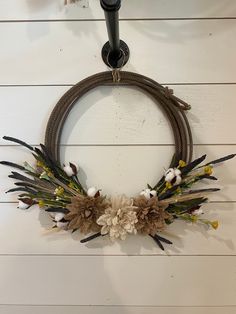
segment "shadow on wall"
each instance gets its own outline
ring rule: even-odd
[[[100,237],[83,244],[78,241],[86,237],[78,232],[70,233],[62,231],[60,232],[53,232],[45,235],[47,238],[49,243],[55,243],[55,241],[69,240],[71,238],[78,243],[78,248],[81,246],[86,246],[89,255],[99,254],[100,249],[101,253],[106,255],[108,253],[114,255],[128,255],[126,256],[135,255],[182,255],[187,249],[187,253],[196,255],[201,254],[209,254],[209,249],[214,255],[214,248],[212,252],[210,247],[218,242],[220,247],[224,248],[224,247],[233,252],[235,251],[235,246],[234,241],[230,238],[220,235],[220,229],[218,231],[210,230],[204,225],[187,223],[184,221],[176,221],[165,230],[161,235],[172,241],[174,245],[169,245],[165,244],[165,251],[162,251],[150,237],[138,235],[128,235],[125,241],[119,240],[114,243],[107,237]],[[42,228],[47,229],[52,226],[52,221],[46,212],[41,210],[39,213],[39,220]],[[204,205],[205,215],[208,219],[213,220],[218,218],[214,207],[210,204]],[[194,243],[207,244],[202,247],[191,247],[190,242]],[[224,207],[224,211],[232,212],[232,205],[230,204]],[[221,228],[227,228],[227,222],[225,219]],[[74,253],[76,255],[80,255],[79,251]],[[233,221],[228,221],[230,225]],[[220,204],[215,205],[219,208]]]
[[[85,13],[87,18],[90,19],[94,18],[90,8],[89,5],[89,0],[81,0],[76,2],[78,3],[74,4],[65,6],[65,0],[37,0],[39,1],[31,0],[27,0],[27,3],[30,17],[32,15],[36,17],[40,17],[43,13],[44,19],[50,19],[54,18],[57,14],[57,18],[70,19],[74,19],[78,18],[78,11],[80,11],[80,14],[84,12],[81,12],[82,9]],[[59,16],[58,18],[58,13],[60,13]]]

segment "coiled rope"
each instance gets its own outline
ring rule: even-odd
[[[127,71],[114,70],[99,73],[91,76],[79,82],[70,89],[63,95],[54,108],[49,118],[46,129],[45,140],[45,145],[55,160],[60,162],[60,141],[63,128],[67,117],[72,108],[83,95],[93,89],[100,86],[107,86],[122,85],[135,87],[140,89],[154,99],[157,104],[161,107],[170,122],[174,137],[175,145],[175,155],[177,160],[183,160],[189,163],[192,157],[193,144],[190,126],[184,111],[191,109],[190,106],[185,102],[173,95],[173,91],[168,88],[161,85],[155,81],[145,76]],[[174,166],[175,162],[176,161],[172,160],[170,167]]]

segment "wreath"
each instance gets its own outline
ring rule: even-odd
[[[219,190],[218,188],[192,189],[193,185],[203,180],[218,180],[213,174],[213,166],[233,158],[235,153],[209,162],[203,163],[207,156],[204,155],[192,161],[192,137],[185,111],[190,109],[190,106],[180,99],[173,95],[173,91],[144,76],[129,72],[122,72],[115,70],[111,72],[102,72],[85,79],[74,86],[61,98],[55,107],[49,119],[46,131],[45,145],[40,143],[40,147],[33,147],[25,142],[5,135],[4,139],[24,146],[31,152],[36,162],[34,166],[26,162],[21,165],[7,161],[1,161],[0,163],[17,169],[19,171],[12,171],[9,177],[16,180],[15,187],[6,192],[19,192],[19,209],[28,209],[37,204],[40,209],[48,213],[53,223],[52,228],[73,232],[78,231],[88,236],[80,241],[85,242],[101,236],[108,236],[113,241],[120,239],[125,240],[128,234],[139,234],[150,236],[163,251],[164,245],[173,243],[159,234],[168,226],[178,219],[193,223],[199,223],[217,229],[219,221],[213,221],[203,218],[203,211],[201,207],[208,199],[208,194]],[[142,191],[133,197],[128,197],[124,195],[114,196],[107,196],[102,194],[100,189],[95,187],[86,188],[81,184],[79,179],[80,169],[78,165],[71,163],[60,165],[60,139],[64,123],[70,111],[80,97],[93,88],[103,85],[121,85],[119,84],[137,87],[154,98],[157,103],[164,111],[171,124],[175,141],[175,153],[169,167],[154,186],[149,185]]]

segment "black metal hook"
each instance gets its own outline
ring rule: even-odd
[[[130,54],[129,49],[127,45],[124,41],[120,40],[119,33],[119,10],[121,6],[121,0],[100,0],[101,7],[103,8],[105,16],[108,35],[109,41],[105,43],[102,49],[102,58],[105,64],[112,68],[120,68],[127,63]]]

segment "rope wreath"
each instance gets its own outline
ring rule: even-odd
[[[84,94],[97,87],[107,85],[114,86],[118,85],[133,86],[139,88],[153,98],[158,105],[160,105],[170,122],[174,136],[175,144],[175,154],[181,159],[190,162],[192,157],[193,145],[192,140],[192,136],[189,124],[184,111],[190,109],[190,106],[182,100],[173,95],[173,91],[167,87],[164,87],[153,80],[145,76],[135,73],[115,70],[111,72],[108,71],[96,74],[81,81],[64,94],[57,104],[52,112],[47,125],[45,139],[45,145],[48,149],[55,160],[60,161],[60,140],[64,124],[70,111],[77,102]]]
[[[235,153],[200,165],[206,159],[206,154],[192,161],[193,142],[190,127],[184,111],[191,109],[189,105],[174,95],[172,90],[163,86],[151,79],[142,75],[118,70],[114,70],[110,72],[104,72],[93,75],[81,81],[64,94],[55,107],[51,114],[46,128],[45,145],[41,144],[39,149],[15,138],[5,136],[4,139],[22,145],[31,151],[36,161],[36,165],[30,165],[26,162],[22,165],[6,161],[0,163],[20,170],[20,172],[12,171],[9,177],[17,180],[16,187],[6,192],[20,192],[18,208],[27,209],[36,204],[43,210],[49,213],[52,221],[52,230],[79,231],[90,236],[80,241],[85,242],[101,236],[109,236],[112,241],[119,239],[124,240],[128,234],[134,234],[138,233],[150,236],[163,251],[164,249],[163,243],[172,245],[172,242],[159,234],[169,225],[179,219],[193,223],[198,222],[216,229],[219,221],[211,221],[202,217],[203,212],[201,207],[207,200],[208,193],[220,190],[216,188],[198,189],[192,191],[191,187],[196,183],[202,180],[218,180],[212,174],[214,165],[233,158]],[[130,86],[140,89],[152,98],[161,108],[170,122],[175,142],[175,152],[170,165],[158,182],[153,186],[148,185],[140,194],[130,198],[124,195],[108,197],[100,194],[101,190],[94,187],[86,188],[82,186],[79,180],[79,167],[71,162],[65,165],[60,165],[60,141],[63,128],[69,113],[73,107],[84,94],[97,87],[104,86]]]

